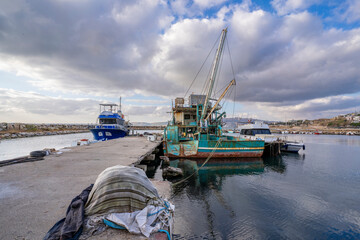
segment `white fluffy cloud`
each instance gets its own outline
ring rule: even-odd
[[[32,78],[34,84],[45,89],[56,90],[88,92],[94,94],[118,95],[118,91],[127,92],[139,91],[148,92],[153,91],[153,85],[162,82],[163,86],[167,82],[160,76],[155,76],[149,63],[152,57],[158,50],[157,40],[160,33],[173,21],[166,4],[161,1],[152,1],[111,1],[94,3],[84,2],[57,2],[47,1],[42,4],[32,3],[16,10],[1,12],[0,39],[1,43],[0,54],[2,61],[0,69],[26,75]]]
[[[65,123],[95,123],[97,117],[99,113],[99,103],[106,103],[106,101],[99,101],[90,99],[80,98],[70,99],[72,98],[50,97],[31,92],[17,91],[10,89],[0,88],[0,121],[9,122],[52,123],[50,122]],[[141,104],[145,103],[148,105],[139,105],[127,104],[122,107],[123,112],[126,116],[126,119],[130,119],[132,121],[143,121],[154,122],[155,120],[162,121],[167,121],[169,118],[170,106],[159,106],[155,103],[165,103],[162,101],[147,101],[135,99],[133,101]]]
[[[323,27],[323,19],[303,9],[320,1],[291,0],[285,1],[273,0],[272,4],[277,11],[278,15],[267,12],[259,8],[253,8],[251,1],[245,1],[241,4],[230,4],[223,5],[225,1],[153,1],[149,0],[92,2],[53,1],[25,3],[19,0],[4,3],[0,11],[0,70],[28,77],[36,88],[59,92],[84,94],[105,97],[126,97],[135,93],[163,96],[167,99],[183,96],[223,28],[229,26],[228,40],[237,82],[237,101],[253,106],[265,106],[263,116],[272,116],[265,111],[271,107],[297,111],[310,109],[290,107],[289,102],[300,106],[315,99],[333,98],[348,94],[360,94],[360,70],[357,63],[360,62],[360,28],[347,30]],[[233,77],[229,61],[228,50],[226,46],[217,90],[229,82]],[[200,92],[207,75],[205,69],[200,74],[191,91]],[[137,112],[127,109],[133,114],[151,110],[158,118],[165,110],[154,106]],[[203,9],[211,9],[215,12],[210,16],[202,16]],[[347,19],[353,19],[356,14],[351,15],[349,7]],[[208,69],[212,61],[208,61],[203,68]],[[327,112],[331,111],[331,102],[329,102]],[[355,7],[357,2],[347,1]]]
[[[99,102],[89,99],[66,99],[58,97],[50,97],[35,93],[29,92],[16,91],[11,89],[0,88],[0,114],[1,118],[0,121],[11,122],[22,122],[45,123],[55,122],[58,123],[90,123],[95,122],[98,111],[98,106]]]

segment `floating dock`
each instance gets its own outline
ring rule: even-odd
[[[104,169],[116,165],[133,166],[140,163],[143,159],[153,152],[162,143],[158,141],[149,141],[144,137],[127,137],[122,138],[64,149],[63,154],[58,154],[46,156],[44,160],[40,161],[28,162],[0,167],[0,209],[1,215],[0,222],[1,228],[0,235],[0,239],[42,239],[48,231],[56,222],[64,217],[68,206],[73,198],[95,181],[97,177]],[[106,233],[105,239],[145,239],[145,237],[129,234],[124,231],[111,230]],[[170,186],[169,182],[157,181],[152,181],[161,196],[165,197],[169,197],[170,193]],[[90,239],[102,239],[102,235],[89,238]]]

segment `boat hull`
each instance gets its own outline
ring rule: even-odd
[[[93,135],[95,140],[103,141],[104,140],[108,140],[125,137],[126,136],[128,135],[128,132],[121,129],[116,129],[98,128],[97,128],[89,130],[91,131]]]
[[[281,147],[281,152],[285,152],[298,153],[300,149],[305,149],[305,146],[303,144],[299,144],[287,143],[282,146]]]
[[[164,154],[170,158],[206,158],[210,156],[210,154],[212,158],[232,158],[255,157],[261,157],[263,153],[264,149],[264,141],[250,141],[246,140],[242,141],[222,141],[218,146],[216,141],[194,140],[192,141],[182,142],[178,143],[164,142],[164,147],[165,151]]]

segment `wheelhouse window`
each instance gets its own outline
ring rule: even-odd
[[[116,124],[116,119],[99,119],[101,125],[102,124]]]
[[[242,129],[240,132],[240,134],[245,135],[251,135],[253,136],[257,134],[271,134],[271,133],[269,129]]]
[[[189,114],[185,114],[184,117],[184,119],[190,119],[190,115]]]
[[[271,134],[270,130],[268,129],[253,129],[252,132],[253,130],[253,135],[260,134]]]
[[[253,135],[252,130],[250,129],[246,129],[244,134],[247,135]]]

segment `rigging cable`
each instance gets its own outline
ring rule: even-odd
[[[231,54],[229,48],[229,44],[227,39],[226,37],[226,41],[227,45],[226,43],[227,46],[230,59],[231,69],[232,69],[233,77],[235,80],[235,75],[233,66],[232,61]]]
[[[215,42],[212,48],[208,54],[205,60],[197,73],[191,84],[188,89],[184,95],[184,99],[191,88],[200,72],[202,69],[208,58],[216,45],[216,44],[220,38],[221,35],[221,33]]]
[[[232,61],[231,54],[229,47],[228,39],[226,38],[227,47],[229,55],[231,67],[233,75],[234,80],[235,79],[235,75]],[[235,108],[236,92],[236,84],[235,86],[234,96],[233,109],[233,119],[234,117]]]
[[[224,54],[222,54],[220,60],[219,68],[218,73],[215,80],[217,79],[217,81],[215,81],[216,85],[215,83],[215,88],[213,98],[216,98],[215,92],[216,92],[217,87],[219,83],[220,74],[221,74],[223,60],[224,58]]]
[[[235,113],[235,107],[236,93],[236,84],[235,86],[234,89],[235,87],[234,93],[234,97],[233,102],[234,100],[233,109],[233,119],[235,117],[234,113],[235,115],[234,111]]]

